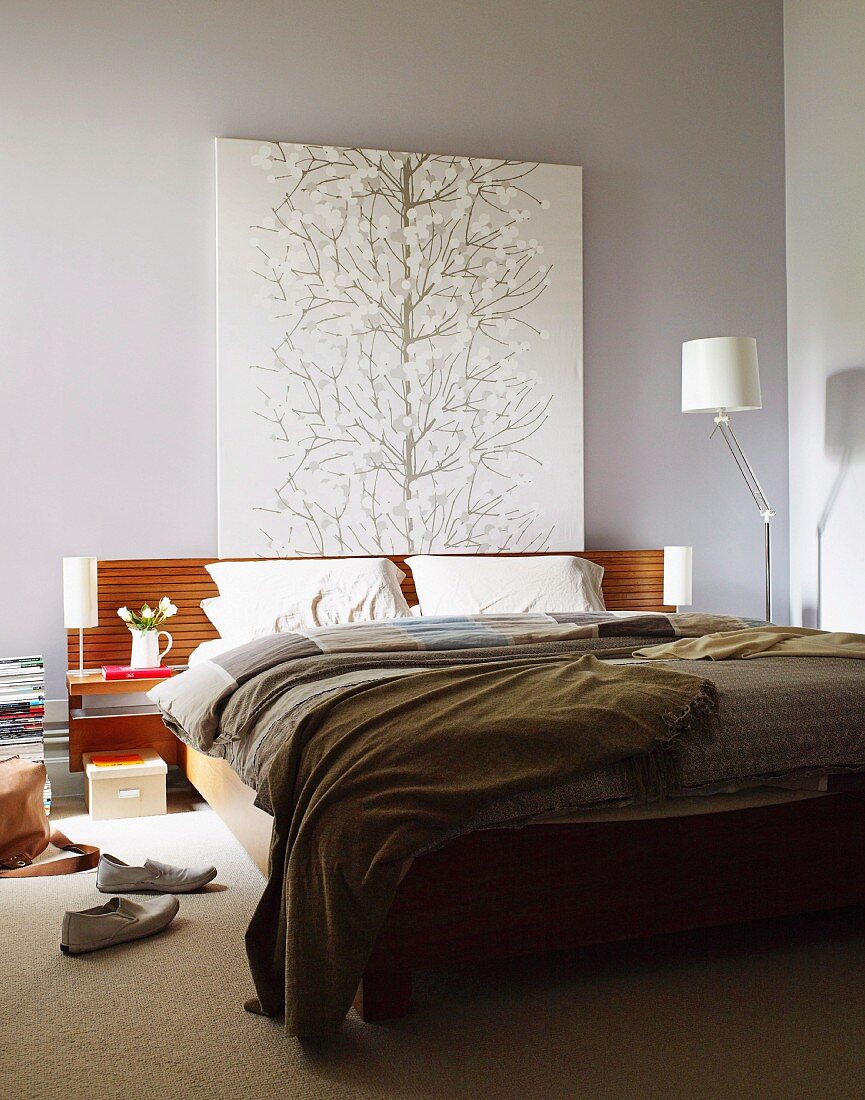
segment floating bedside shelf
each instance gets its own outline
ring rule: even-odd
[[[69,711],[69,771],[83,771],[83,753],[129,749],[153,749],[168,764],[177,764],[179,742],[165,726],[158,711],[150,705],[131,703],[127,706],[84,706],[84,697],[142,695],[165,679],[105,680],[100,670],[67,672],[67,684]]]

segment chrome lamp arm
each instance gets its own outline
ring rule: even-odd
[[[712,432],[710,438],[719,430],[733,457],[764,520],[765,599],[765,618],[771,622],[772,594],[771,551],[770,522],[776,513],[769,503],[755,472],[743,450],[734,431],[728,414],[720,409],[715,418],[715,427]]]

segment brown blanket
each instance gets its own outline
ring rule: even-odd
[[[565,782],[595,767],[619,764],[635,791],[659,795],[677,787],[678,745],[684,734],[698,734],[716,713],[715,686],[700,678],[658,667],[605,665],[590,656],[538,658],[515,657],[478,665],[437,668],[383,682],[358,684],[312,708],[277,753],[266,779],[274,820],[269,881],[247,932],[247,949],[258,998],[246,1007],[271,1016],[284,1009],[288,1033],[302,1037],[323,1035],[338,1028],[349,1008],[378,933],[395,894],[404,860],[460,827],[495,800]]]

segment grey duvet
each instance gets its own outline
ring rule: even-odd
[[[269,812],[263,779],[280,746],[315,705],[362,682],[405,675],[429,668],[509,657],[593,653],[596,657],[623,660],[650,640],[658,641],[747,628],[752,621],[690,614],[620,616],[571,614],[404,620],[311,630],[305,635],[282,635],[250,643],[206,663],[156,691],[166,722],[186,743],[224,759],[259,795],[259,804]],[[688,740],[681,750],[681,792],[694,793],[825,774],[865,770],[865,667],[849,658],[785,657],[713,662],[671,661],[664,665],[710,679],[718,688],[719,713],[712,737]],[[583,774],[578,780],[487,806],[472,827],[525,818],[542,812],[625,802],[633,797],[619,769],[602,768]],[[195,681],[178,693],[181,678]]]

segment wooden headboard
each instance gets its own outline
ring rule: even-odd
[[[203,599],[219,595],[216,586],[205,569],[206,564],[218,559],[212,558],[102,560],[98,561],[99,626],[84,632],[85,667],[96,668],[105,663],[128,663],[131,643],[127,629],[116,613],[120,606],[140,607],[143,603],[156,601],[167,594],[178,607],[178,613],[167,625],[175,641],[166,663],[174,665],[185,664],[190,653],[202,642],[217,638],[218,633],[198,606]],[[663,550],[622,550],[575,553],[604,567],[603,589],[606,605],[610,610],[675,610],[663,605]],[[406,575],[401,588],[410,607],[417,602],[413,579],[403,555],[387,555]],[[67,638],[68,667],[78,667],[78,631],[69,631]]]

